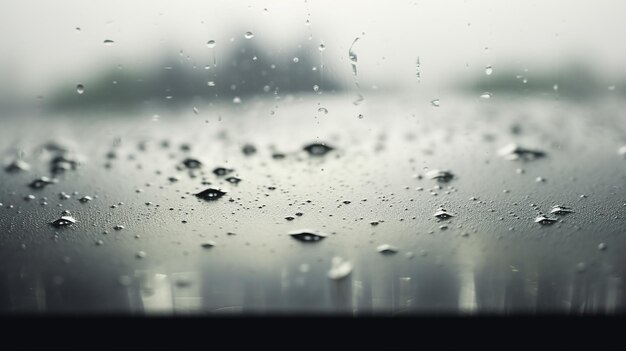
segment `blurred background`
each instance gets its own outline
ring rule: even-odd
[[[75,1],[51,2],[2,0],[0,4],[0,29],[3,34],[3,47],[0,62],[2,114],[7,118],[7,106],[25,106],[38,104],[57,109],[83,108],[109,104],[127,108],[155,102],[170,106],[188,103],[193,97],[205,100],[251,95],[309,92],[331,93],[341,90],[356,90],[356,81],[363,92],[404,90],[430,101],[460,89],[479,93],[487,92],[575,97],[623,93],[626,47],[620,42],[626,26],[621,16],[626,9],[624,2],[605,0],[589,3],[574,3],[566,1],[448,1],[399,1],[390,3],[375,1],[210,1],[188,1],[183,5],[165,1]],[[358,61],[357,77],[353,75],[349,51],[352,46]],[[76,94],[78,84],[85,86],[83,95]]]

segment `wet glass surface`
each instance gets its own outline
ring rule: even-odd
[[[28,61],[38,48],[11,56],[20,90],[4,87],[0,124],[0,313],[148,314],[153,315],[293,313],[373,315],[516,313],[622,313],[626,304],[624,248],[626,101],[620,84],[623,68],[609,63],[624,50],[604,51],[606,73],[562,74],[545,67],[557,67],[567,73],[570,62],[549,66],[549,58],[512,64],[505,53],[485,54],[492,41],[506,47],[518,24],[501,24],[495,15],[476,16],[478,9],[467,6],[468,20],[442,14],[451,26],[443,37],[491,26],[502,31],[476,37],[460,47],[398,43],[399,30],[433,28],[396,14],[421,4],[393,5],[380,14],[381,23],[355,19],[342,24],[331,16],[330,4],[256,5],[241,2],[234,5],[220,4],[218,15],[243,12],[239,31],[199,18],[182,22],[179,6],[159,4],[138,25],[144,36],[129,34],[128,18],[114,12],[63,17],[63,26],[75,22],[55,44],[66,49],[82,47],[103,65],[99,67],[79,64],[70,70],[58,68],[74,60],[52,50],[49,66],[59,72],[46,76],[53,83],[33,84]],[[138,41],[159,42],[158,32],[174,24],[198,35],[197,43],[166,37],[164,53],[160,63],[142,63]],[[299,9],[301,30],[291,42],[270,29],[276,13]],[[558,18],[572,20],[562,28],[546,19],[556,32],[574,39],[581,24],[574,20],[588,7],[574,5]],[[446,85],[433,78],[455,70],[462,73]],[[16,9],[18,19],[27,8],[7,1],[2,7]],[[313,29],[317,19],[337,33]],[[609,12],[620,5],[608,2],[597,11]],[[424,12],[437,14],[437,5],[425,5]],[[538,29],[528,29],[527,38],[539,38]],[[367,18],[381,5],[371,5]],[[386,28],[396,18],[399,28]],[[584,39],[577,47],[592,48]],[[475,52],[463,60],[458,53]],[[66,7],[86,8],[68,1]],[[340,7],[339,14],[357,10]],[[501,11],[494,1],[489,11]],[[33,34],[24,33],[25,46]],[[612,47],[609,41],[594,45]]]

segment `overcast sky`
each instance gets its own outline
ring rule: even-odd
[[[625,73],[626,48],[623,37],[626,32],[626,0],[566,1],[493,0],[477,1],[347,1],[325,0],[296,1],[292,0],[270,1],[187,1],[123,0],[83,1],[0,0],[0,31],[2,38],[0,61],[1,84],[34,96],[61,82],[77,82],[110,65],[146,66],[152,64],[164,48],[176,54],[181,50],[199,64],[211,63],[213,56],[231,49],[244,40],[243,32],[249,30],[255,34],[253,39],[276,50],[290,51],[310,40],[327,45],[322,58],[332,72],[344,79],[352,79],[347,50],[357,36],[361,38],[356,45],[360,78],[371,84],[400,84],[409,86],[417,84],[415,61],[420,56],[421,87],[436,87],[453,79],[477,74],[490,64],[494,66],[494,75],[504,65],[530,68],[563,65],[577,59],[606,74]],[[214,49],[207,48],[206,41],[213,39],[218,43]],[[102,45],[105,39],[115,40],[114,46]]]

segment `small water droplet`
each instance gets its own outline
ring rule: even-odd
[[[196,169],[201,167],[202,165],[202,164],[199,160],[191,158],[186,158],[183,162],[183,164],[186,168],[191,169]]]
[[[222,167],[216,167],[212,172],[217,176],[223,176],[231,173],[235,170]]]
[[[602,243],[598,244],[598,249],[601,251],[605,251],[607,249],[607,245],[605,243]]]
[[[119,231],[124,229],[126,228],[122,225],[117,225],[113,227],[113,229]]]
[[[145,258],[147,255],[148,254],[144,251],[138,251],[136,254],[136,258],[141,259]]]
[[[394,254],[398,252],[398,248],[388,244],[384,244],[377,247],[377,251],[382,254]]]
[[[314,231],[306,230],[300,230],[298,231],[294,231],[289,233],[290,236],[298,241],[310,243],[311,242],[318,242],[326,238],[327,234],[322,233]]]
[[[298,63],[299,62],[299,58],[298,57],[294,57],[293,60],[294,63]]]
[[[115,42],[113,40],[107,39],[103,41],[104,45],[109,46],[115,45],[114,44]]]
[[[480,98],[485,99],[490,99],[492,97],[492,93],[488,92],[485,92],[480,95]]]
[[[208,201],[213,201],[218,199],[224,196],[227,192],[223,190],[215,188],[209,188],[199,193],[195,194],[194,195],[199,198]]]
[[[78,200],[83,203],[84,203],[88,202],[92,200],[92,198],[93,197],[89,196],[86,195],[82,197]]]
[[[324,144],[318,143],[314,143],[306,145],[303,149],[303,150],[310,154],[312,156],[322,156],[333,150],[334,150],[334,148],[330,146]]]
[[[210,240],[200,245],[206,249],[211,248],[215,246],[216,246],[216,242],[211,240]]]
[[[241,104],[242,102],[241,98],[237,96],[233,98],[233,103],[237,104]]]
[[[215,82],[213,81],[208,81],[207,83],[207,87],[208,86],[214,87],[215,86]]]
[[[255,146],[250,144],[247,144],[242,147],[242,151],[244,155],[248,156],[253,154],[257,151]]]
[[[319,51],[321,52],[325,50],[326,48],[324,44],[322,43],[321,43],[318,48]]]
[[[359,114],[358,117],[358,119],[362,119],[365,117],[361,114]]]
[[[625,159],[626,157],[626,145],[622,146],[618,149],[618,154],[624,157]]]
[[[193,107],[192,110],[196,115],[199,114],[199,109],[197,107]]]
[[[214,40],[209,40],[206,45],[207,45],[207,47],[212,49],[213,48],[216,46],[216,41]]]
[[[439,219],[443,220],[448,219],[455,216],[452,214],[447,212],[445,209],[441,208],[438,210],[437,210],[433,216]]]
[[[32,181],[29,185],[31,188],[36,189],[40,189],[48,185],[53,184],[58,182],[59,181],[55,178],[51,178],[43,176],[39,178]]]
[[[491,75],[493,73],[493,69],[491,65],[489,65],[485,67],[485,74],[487,75]]]
[[[229,177],[225,179],[228,182],[233,184],[237,184],[242,181],[241,180],[241,179],[237,177]]]
[[[8,172],[14,173],[12,172],[28,171],[31,167],[29,164],[22,160],[18,159],[16,159],[8,165],[6,166],[5,170]]]
[[[554,205],[549,213],[559,215],[564,215],[569,213],[573,213],[574,211],[569,207],[562,205]]]
[[[244,36],[246,39],[250,39],[254,37],[254,34],[251,32],[249,31],[245,33]]]
[[[431,105],[437,107],[441,106],[440,105],[440,100],[438,99],[434,99],[430,101]]]
[[[435,169],[426,173],[426,176],[430,178],[430,179],[434,179],[440,182],[447,182],[453,179],[454,178],[454,174],[449,171],[445,170],[439,170]]]
[[[50,223],[52,225],[59,228],[72,225],[76,223],[76,219],[68,214],[70,213],[68,212],[64,212],[59,219],[56,220]]]
[[[557,222],[558,221],[557,219],[548,217],[544,215],[539,215],[541,216],[536,217],[534,221],[537,223],[544,225],[551,225]]]
[[[537,150],[533,150],[522,147],[514,143],[512,143],[498,150],[498,154],[508,160],[519,160],[517,159],[526,160],[532,160],[543,157],[545,156],[545,152]]]
[[[78,84],[76,87],[76,89],[77,93],[82,95],[84,93],[85,89],[85,88],[83,84]]]
[[[331,264],[331,268],[328,273],[328,278],[335,280],[340,280],[350,275],[353,269],[353,265],[350,261],[342,259],[341,257],[333,257]]]
[[[328,110],[326,108],[322,107],[320,107],[319,109],[318,107],[318,112],[325,113],[323,114],[328,114]]]

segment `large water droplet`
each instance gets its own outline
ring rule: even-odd
[[[288,234],[293,238],[299,241],[306,242],[318,242],[322,240],[327,237],[327,234],[322,233],[308,230],[301,230],[297,231],[291,232]]]
[[[216,41],[214,40],[209,40],[206,45],[207,45],[208,48],[214,48],[216,45]]]
[[[227,193],[225,190],[214,188],[209,188],[199,193],[195,194],[194,195],[199,198],[207,201],[211,201],[219,199]]]
[[[83,84],[79,84],[76,86],[76,90],[78,94],[83,94],[85,90],[85,88]]]
[[[485,67],[485,74],[487,75],[491,75],[493,73],[493,69],[491,65],[489,65]]]
[[[347,260],[345,260],[340,257],[333,257],[331,269],[329,270],[328,275],[329,278],[335,280],[340,280],[348,276],[353,271],[353,266],[351,262]]]
[[[441,106],[440,105],[440,100],[438,99],[434,99],[430,101],[431,105],[437,107]]]
[[[248,156],[253,154],[257,151],[255,146],[250,144],[247,144],[243,146],[242,151],[244,155]]]
[[[254,37],[254,34],[251,32],[249,31],[245,33],[244,36],[246,39],[250,39]]]

